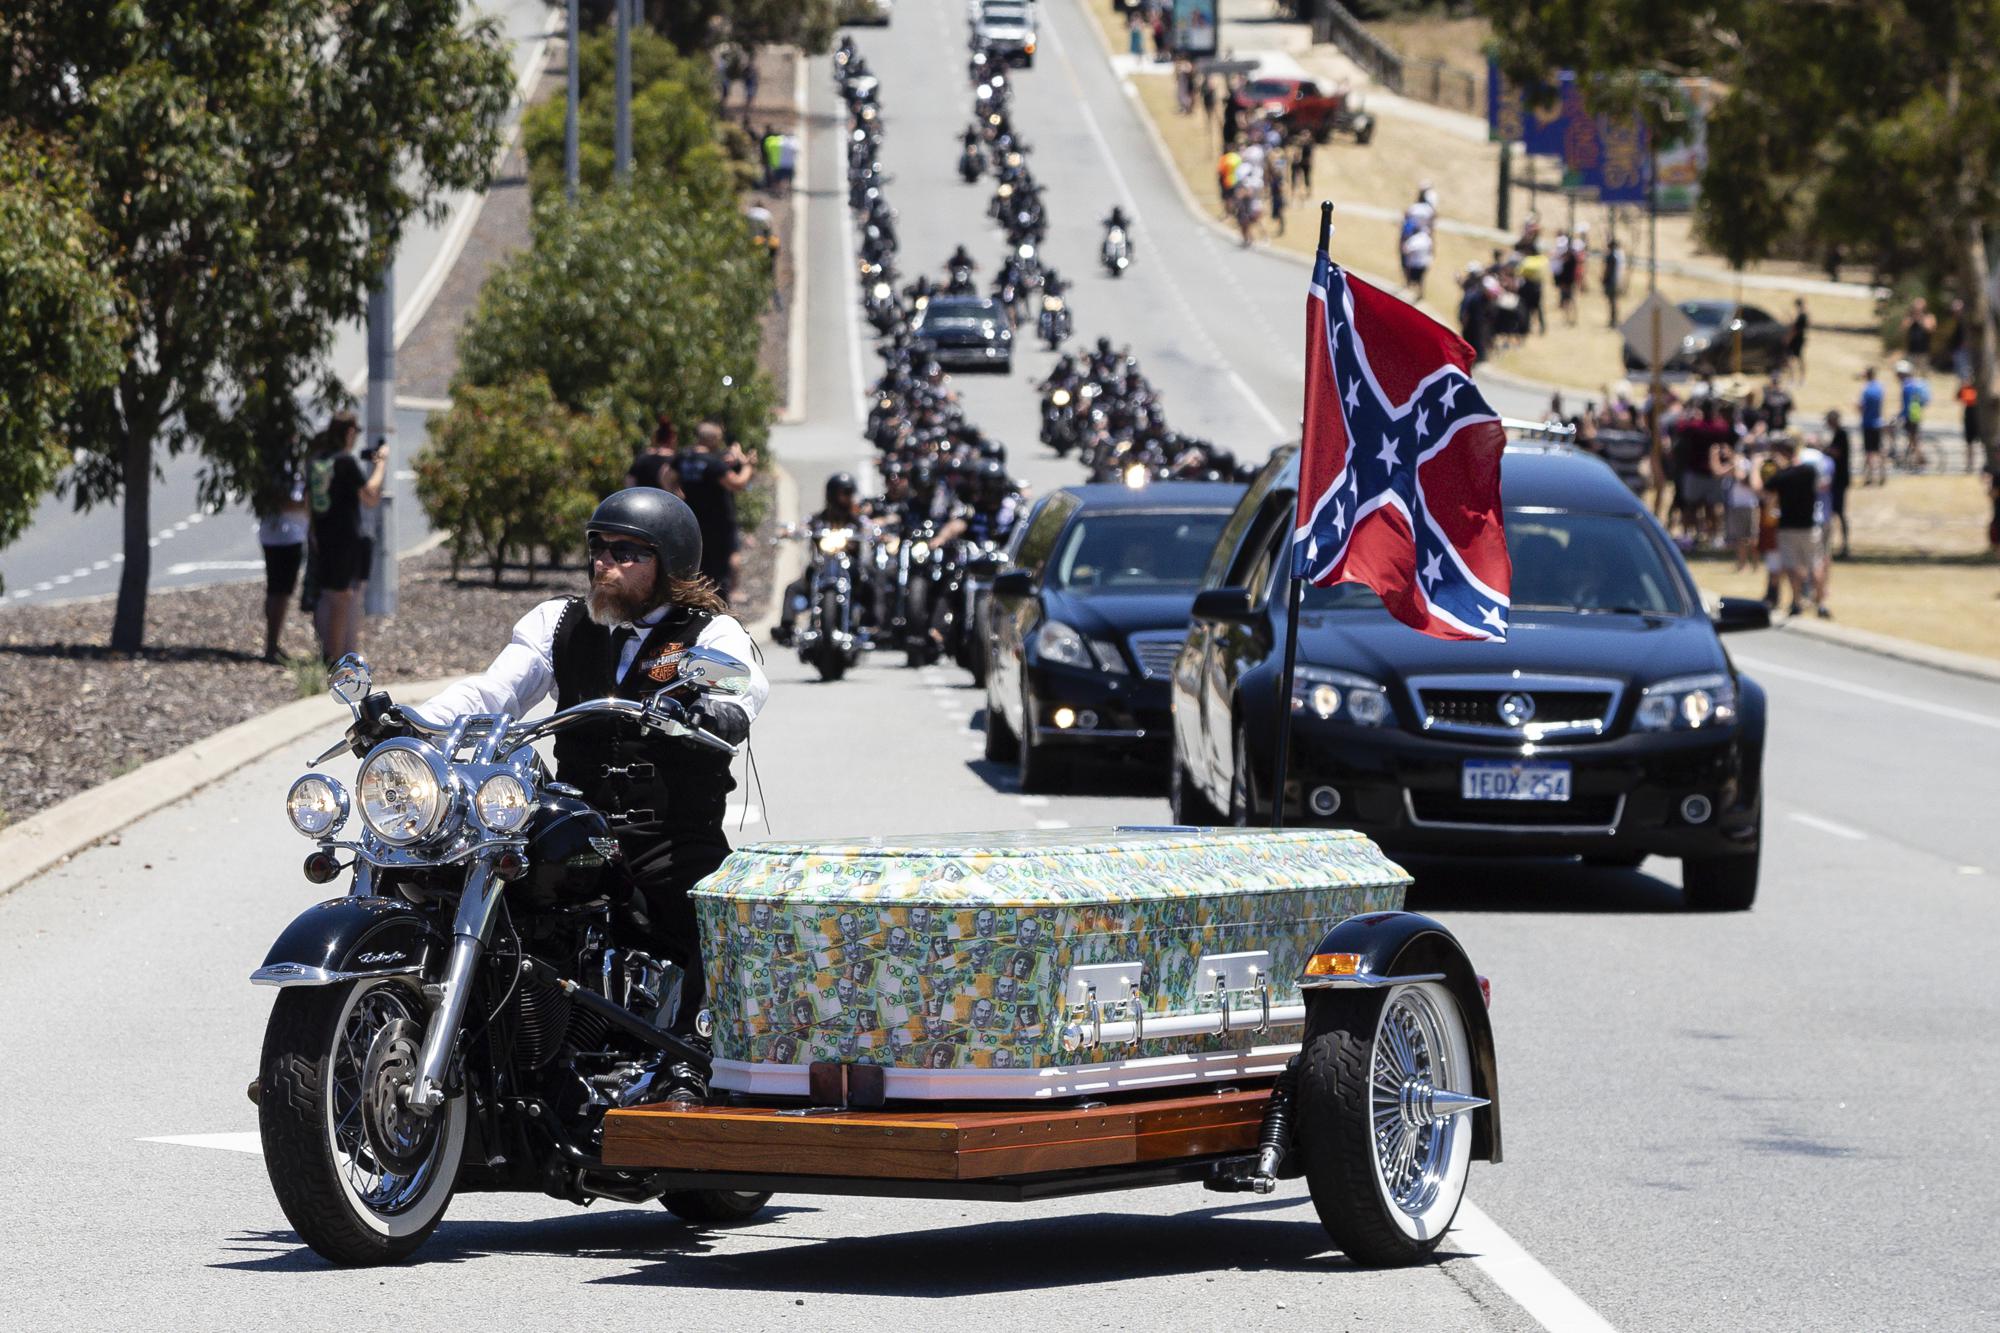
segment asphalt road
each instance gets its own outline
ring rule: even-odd
[[[1992,965],[2000,843],[1990,822],[2000,687],[1769,632],[1731,644],[1772,697],[1764,886],[1756,911],[1731,917],[1681,915],[1673,862],[1616,873],[1545,861],[1420,865],[1410,904],[1449,923],[1493,982],[1508,1161],[1472,1172],[1473,1215],[1434,1268],[1360,1273],[1327,1248],[1299,1184],[1261,1201],[1182,1187],[1024,1207],[781,1198],[757,1227],[703,1234],[653,1210],[468,1196],[411,1267],[388,1273],[333,1273],[297,1243],[268,1192],[241,1086],[252,1071],[270,996],[241,982],[281,925],[317,895],[295,869],[308,845],[283,825],[282,794],[317,740],[250,766],[0,900],[0,1059],[10,1096],[0,1099],[0,1305],[19,1326],[269,1323],[311,1329],[415,1318],[514,1327],[601,1319],[730,1328],[840,1328],[948,1320],[962,1327],[1580,1328],[1589,1312],[1625,1330],[1987,1328],[2000,1321],[2000,1275],[1982,1240],[2000,1222]],[[1254,330],[1297,325],[1304,270],[1201,239],[1076,9],[1052,2],[1040,67],[1021,78],[1022,113],[1055,209],[1054,259],[1079,282],[1080,331],[1129,341],[1193,426],[1254,453],[1297,399],[1297,352]],[[1106,771],[1080,795],[1028,798],[979,759],[978,698],[961,672],[870,663],[830,686],[776,649],[741,839],[1161,821],[1166,809],[1159,775]],[[859,40],[884,78],[894,199],[911,264],[967,241],[986,263],[999,241],[982,223],[983,194],[950,173],[963,90],[958,6],[910,7]],[[780,432],[776,446],[809,493],[821,471],[860,462],[831,99],[823,61],[813,64],[808,422]],[[960,378],[980,420],[1013,444],[1017,469],[1045,490],[1074,473],[1033,444],[1032,356],[1011,380]],[[1116,195],[1140,217],[1139,265],[1122,283],[1090,277],[1094,225]],[[1125,180],[1114,192],[1100,132]]]
[[[70,500],[51,493],[42,500],[26,532],[0,552],[0,615],[8,606],[77,600],[116,594],[123,558],[122,505],[114,503],[79,512]],[[247,503],[237,502],[219,513],[204,511],[196,499],[202,464],[196,453],[170,457],[161,452],[151,498],[153,560],[149,587],[163,589],[263,578],[256,520]],[[435,224],[418,218],[408,227],[394,266],[400,336],[415,329],[415,318],[449,268],[472,218],[466,211],[478,196],[462,191],[448,199],[448,214]],[[426,410],[397,410],[388,492],[394,502],[399,550],[416,545],[429,533],[408,463],[426,438]],[[465,0],[467,13],[495,19],[510,50],[517,80],[534,67],[548,30],[550,11],[544,0]],[[330,359],[336,372],[364,402],[367,364],[365,322],[357,321],[337,329]]]

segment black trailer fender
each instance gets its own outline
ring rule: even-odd
[[[1473,1111],[1472,1157],[1496,1163],[1501,1162],[1501,1122],[1494,1043],[1483,988],[1463,948],[1441,923],[1420,914],[1400,911],[1367,914],[1348,918],[1329,930],[1314,949],[1313,955],[1349,955],[1358,958],[1358,965],[1348,972],[1306,976],[1300,980],[1307,1008],[1302,1046],[1318,1036],[1330,1006],[1324,1002],[1334,990],[1382,988],[1406,979],[1436,980],[1452,994],[1461,1009],[1473,1050],[1473,1093],[1490,1103]]]
[[[271,947],[262,966],[251,975],[252,983],[279,987],[328,985],[366,977],[421,974],[430,959],[444,957],[449,942],[417,911],[402,901],[380,897],[348,896],[325,901],[306,909],[287,926]]]

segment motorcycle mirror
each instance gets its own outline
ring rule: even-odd
[[[361,702],[370,692],[372,684],[372,673],[365,659],[358,654],[351,653],[344,656],[335,664],[328,677],[328,692],[352,710],[358,708]]]
[[[748,692],[753,678],[750,667],[738,659],[711,649],[694,647],[682,651],[677,657],[677,684],[691,684],[704,691],[734,695]]]

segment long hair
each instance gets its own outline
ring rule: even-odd
[[[704,575],[697,574],[687,578],[680,578],[669,575],[664,576],[665,602],[714,615],[725,615],[729,613],[729,607],[714,580]]]

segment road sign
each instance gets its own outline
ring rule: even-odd
[[[1620,326],[1620,331],[1629,347],[1653,370],[1671,359],[1686,337],[1696,329],[1694,322],[1662,294],[1654,292]],[[1656,309],[1659,314],[1658,352],[1653,346],[1653,320]]]

